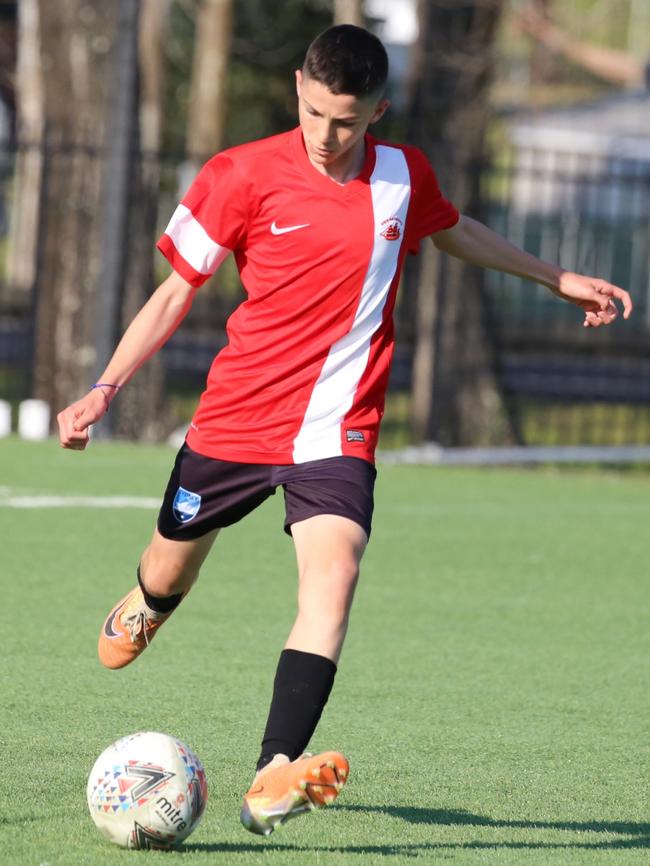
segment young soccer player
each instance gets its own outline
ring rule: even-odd
[[[130,324],[97,385],[58,415],[62,447],[85,449],[89,427],[101,419],[119,390],[179,326],[200,286],[232,252],[248,295],[228,323],[229,342],[212,363],[206,387],[172,471],[153,536],[139,563],[138,584],[108,615],[99,637],[99,658],[108,668],[120,668],[137,658],[190,589],[220,529],[237,522],[282,485],[286,504],[285,529],[295,544],[299,579],[297,616],[279,660],[255,779],[243,802],[241,820],[251,832],[267,834],[286,819],[332,801],[345,783],[349,764],[340,752],[303,756],[330,694],[345,634],[361,560],[370,535],[375,474],[373,460],[393,348],[392,312],[403,258],[428,237],[441,249],[469,262],[535,280],[585,311],[584,325],[594,328],[614,321],[619,301],[627,318],[633,308],[627,291],[603,281],[570,273],[521,251],[476,221],[462,216],[443,196],[425,156],[417,148],[383,143],[368,134],[368,127],[386,112],[387,56],[379,40],[364,29],[345,25],[329,29],[314,40],[296,77],[300,126],[289,132],[227,150],[205,164],[157,245],[174,269]]]

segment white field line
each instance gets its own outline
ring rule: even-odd
[[[650,446],[557,446],[541,447],[523,446],[519,447],[467,448],[456,447],[444,448],[434,443],[422,443],[424,444],[393,451],[379,451],[377,455],[378,463],[385,464],[487,466],[567,463],[572,464],[588,463],[617,464],[650,462]]]
[[[109,496],[67,495],[59,495],[46,493],[40,494],[20,494],[11,490],[11,488],[0,488],[0,508],[22,508],[29,509],[52,508],[114,508],[159,509],[162,499],[151,497],[144,497],[117,495]]]

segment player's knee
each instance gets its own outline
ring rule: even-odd
[[[337,559],[332,562],[329,571],[329,584],[334,595],[340,597],[342,601],[347,601],[353,594],[357,584],[359,576],[359,564],[351,557]]]
[[[354,559],[340,558],[330,562],[326,568],[308,567],[303,574],[299,608],[304,615],[312,614],[319,620],[327,619],[336,622],[342,622],[347,618],[359,576],[359,565]]]

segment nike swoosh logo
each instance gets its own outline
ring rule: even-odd
[[[303,224],[284,227],[278,227],[275,221],[271,224],[271,231],[273,235],[280,235],[298,230],[309,226],[311,224]]]
[[[113,625],[116,616],[121,606],[120,605],[112,612],[108,618],[105,623],[104,630],[106,637],[110,638],[122,636],[123,632],[115,631]]]

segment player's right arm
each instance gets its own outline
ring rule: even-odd
[[[101,419],[119,388],[126,384],[139,368],[162,347],[178,327],[189,310],[197,289],[174,270],[171,275],[157,288],[129,325],[98,382],[118,386],[114,388],[103,387],[92,389],[83,397],[60,412],[57,417],[61,444],[65,449],[84,450],[89,440],[89,427]]]

